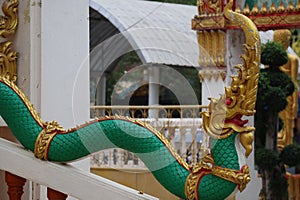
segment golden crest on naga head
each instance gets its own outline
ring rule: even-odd
[[[234,67],[237,69],[237,75],[232,77],[231,85],[225,88],[225,94],[218,99],[211,98],[208,111],[202,113],[204,129],[208,135],[214,138],[221,139],[229,137],[234,132],[239,132],[242,145],[246,148],[246,157],[251,153],[253,137],[252,132],[256,129],[251,126],[245,126],[248,121],[241,118],[244,116],[252,116],[255,112],[255,106],[258,83],[260,56],[260,38],[256,27],[250,19],[243,15],[232,11],[233,1],[231,0],[224,9],[224,15],[230,23],[241,27],[246,37],[246,44],[244,44],[245,54],[241,56],[243,63]]]

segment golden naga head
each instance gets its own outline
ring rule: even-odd
[[[256,27],[250,19],[243,15],[235,12],[231,10],[233,3],[231,0],[226,6],[224,12],[226,19],[230,21],[230,23],[241,27],[246,37],[246,44],[244,44],[245,54],[241,56],[243,63],[234,67],[237,68],[238,72],[237,76],[232,76],[232,81],[230,86],[225,88],[225,94],[221,95],[219,99],[210,99],[210,103],[208,111],[202,113],[203,119],[203,125],[205,130],[211,137],[219,139],[227,138],[229,136],[234,132],[240,133],[240,140],[246,151],[246,157],[250,154],[252,150],[253,135],[252,132],[256,129],[251,126],[245,126],[248,121],[241,118],[244,116],[252,116],[255,112],[255,106],[258,83],[260,56],[260,38]]]

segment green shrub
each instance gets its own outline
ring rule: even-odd
[[[291,144],[286,146],[285,146],[282,151],[279,158],[285,164],[289,166],[295,166],[299,164],[300,164],[300,146],[296,144]]]
[[[275,167],[279,160],[278,155],[277,153],[271,150],[267,149],[260,148],[255,150],[255,161],[257,166],[261,169],[267,170],[271,170]]]
[[[288,62],[288,56],[286,50],[280,43],[272,42],[267,42],[266,44],[262,45],[261,58],[261,63],[270,67],[270,69],[276,69]]]

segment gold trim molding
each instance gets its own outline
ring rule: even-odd
[[[198,193],[199,184],[202,177],[206,175],[211,173],[211,166],[203,162],[200,162],[192,166],[192,171],[188,176],[185,183],[185,195],[187,200],[198,200],[200,199]]]
[[[6,38],[11,35],[14,34],[17,28],[18,22],[18,0],[5,0],[2,6],[2,10],[4,14],[4,16],[0,16],[0,36]]]
[[[200,200],[199,196],[198,195],[198,190],[200,182],[203,176],[210,174],[214,175],[221,178],[231,182],[237,184],[238,186],[239,191],[242,192],[246,187],[246,185],[251,181],[249,168],[246,164],[240,169],[242,170],[236,170],[222,167],[214,165],[214,163],[213,159],[210,154],[205,158],[208,159],[208,162],[204,162],[202,161],[192,166],[191,170],[193,171],[188,175],[188,176],[185,183],[185,195],[187,200]]]
[[[251,10],[247,4],[243,10],[238,7],[235,10],[236,13],[239,13],[244,15],[251,19],[256,26],[258,30],[264,30],[262,31],[288,28],[286,29],[296,28],[300,28],[300,0],[297,5],[293,6],[291,2],[285,7],[282,2],[277,8],[274,3],[268,8],[264,2],[263,6],[259,9],[256,4]],[[215,9],[214,11],[202,3],[198,3],[198,9],[199,15],[195,16],[192,22],[192,30],[218,30],[235,29],[239,29],[240,27],[233,24],[229,21],[226,21],[226,19],[223,15],[223,9]],[[212,0],[198,0],[201,2],[212,2]],[[217,3],[218,0],[213,1]]]
[[[50,122],[46,122],[44,126],[46,127],[41,131],[36,140],[34,151],[34,155],[38,158],[43,160],[47,160],[48,158],[48,150],[51,143],[51,142],[58,132],[65,132],[65,131],[56,121],[52,121]]]
[[[213,166],[212,169],[212,174],[221,178],[232,182],[237,184],[238,186],[239,191],[242,192],[246,187],[246,186],[250,181],[251,180],[250,175],[249,168],[246,164],[241,170],[235,170],[221,167],[217,166]]]
[[[13,42],[9,41],[5,41],[7,42],[1,42],[0,45],[0,76],[6,77],[8,79],[13,82],[16,82],[17,76],[17,52],[13,51],[11,47]],[[18,23],[18,0],[5,0],[2,6],[3,13],[5,14],[4,16],[0,16],[0,35],[2,38],[6,38],[11,35],[15,33]]]
[[[197,31],[197,36],[199,47],[199,55],[198,62],[201,67],[212,67],[225,68],[226,45],[226,35],[224,31],[219,30],[215,31],[211,30],[212,31]]]
[[[226,78],[226,74],[227,74],[225,70],[201,70],[199,73],[199,77],[201,82],[210,81],[211,81],[212,77],[215,81],[218,81],[220,79],[224,82]]]
[[[11,49],[12,42],[6,41],[8,42],[4,42],[0,43],[0,75],[3,76],[8,77],[9,80],[13,82],[16,82],[17,76],[17,53]]]

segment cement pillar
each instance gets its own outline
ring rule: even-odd
[[[149,89],[148,96],[148,105],[159,105],[159,69],[158,67],[154,67],[152,68],[148,68],[150,69],[149,76]],[[155,110],[151,110],[150,108],[148,115],[149,113],[149,118],[155,118],[157,114],[157,111]]]
[[[106,73],[103,73],[103,74],[99,81],[97,85],[96,92],[96,102],[95,100],[96,105],[105,105],[106,103],[106,82],[107,78],[106,77]]]
[[[52,1],[34,0],[19,1],[19,24],[17,32],[14,37],[16,50],[18,51],[18,85],[21,89],[29,98],[44,121],[52,120],[56,120],[67,129],[83,122],[89,119],[89,25],[88,20],[89,0],[77,0],[75,5],[73,0],[56,0]],[[46,199],[45,193],[45,189],[41,189],[32,184],[29,189],[25,187],[23,195],[24,199]],[[88,160],[80,163],[85,170],[89,170]]]

